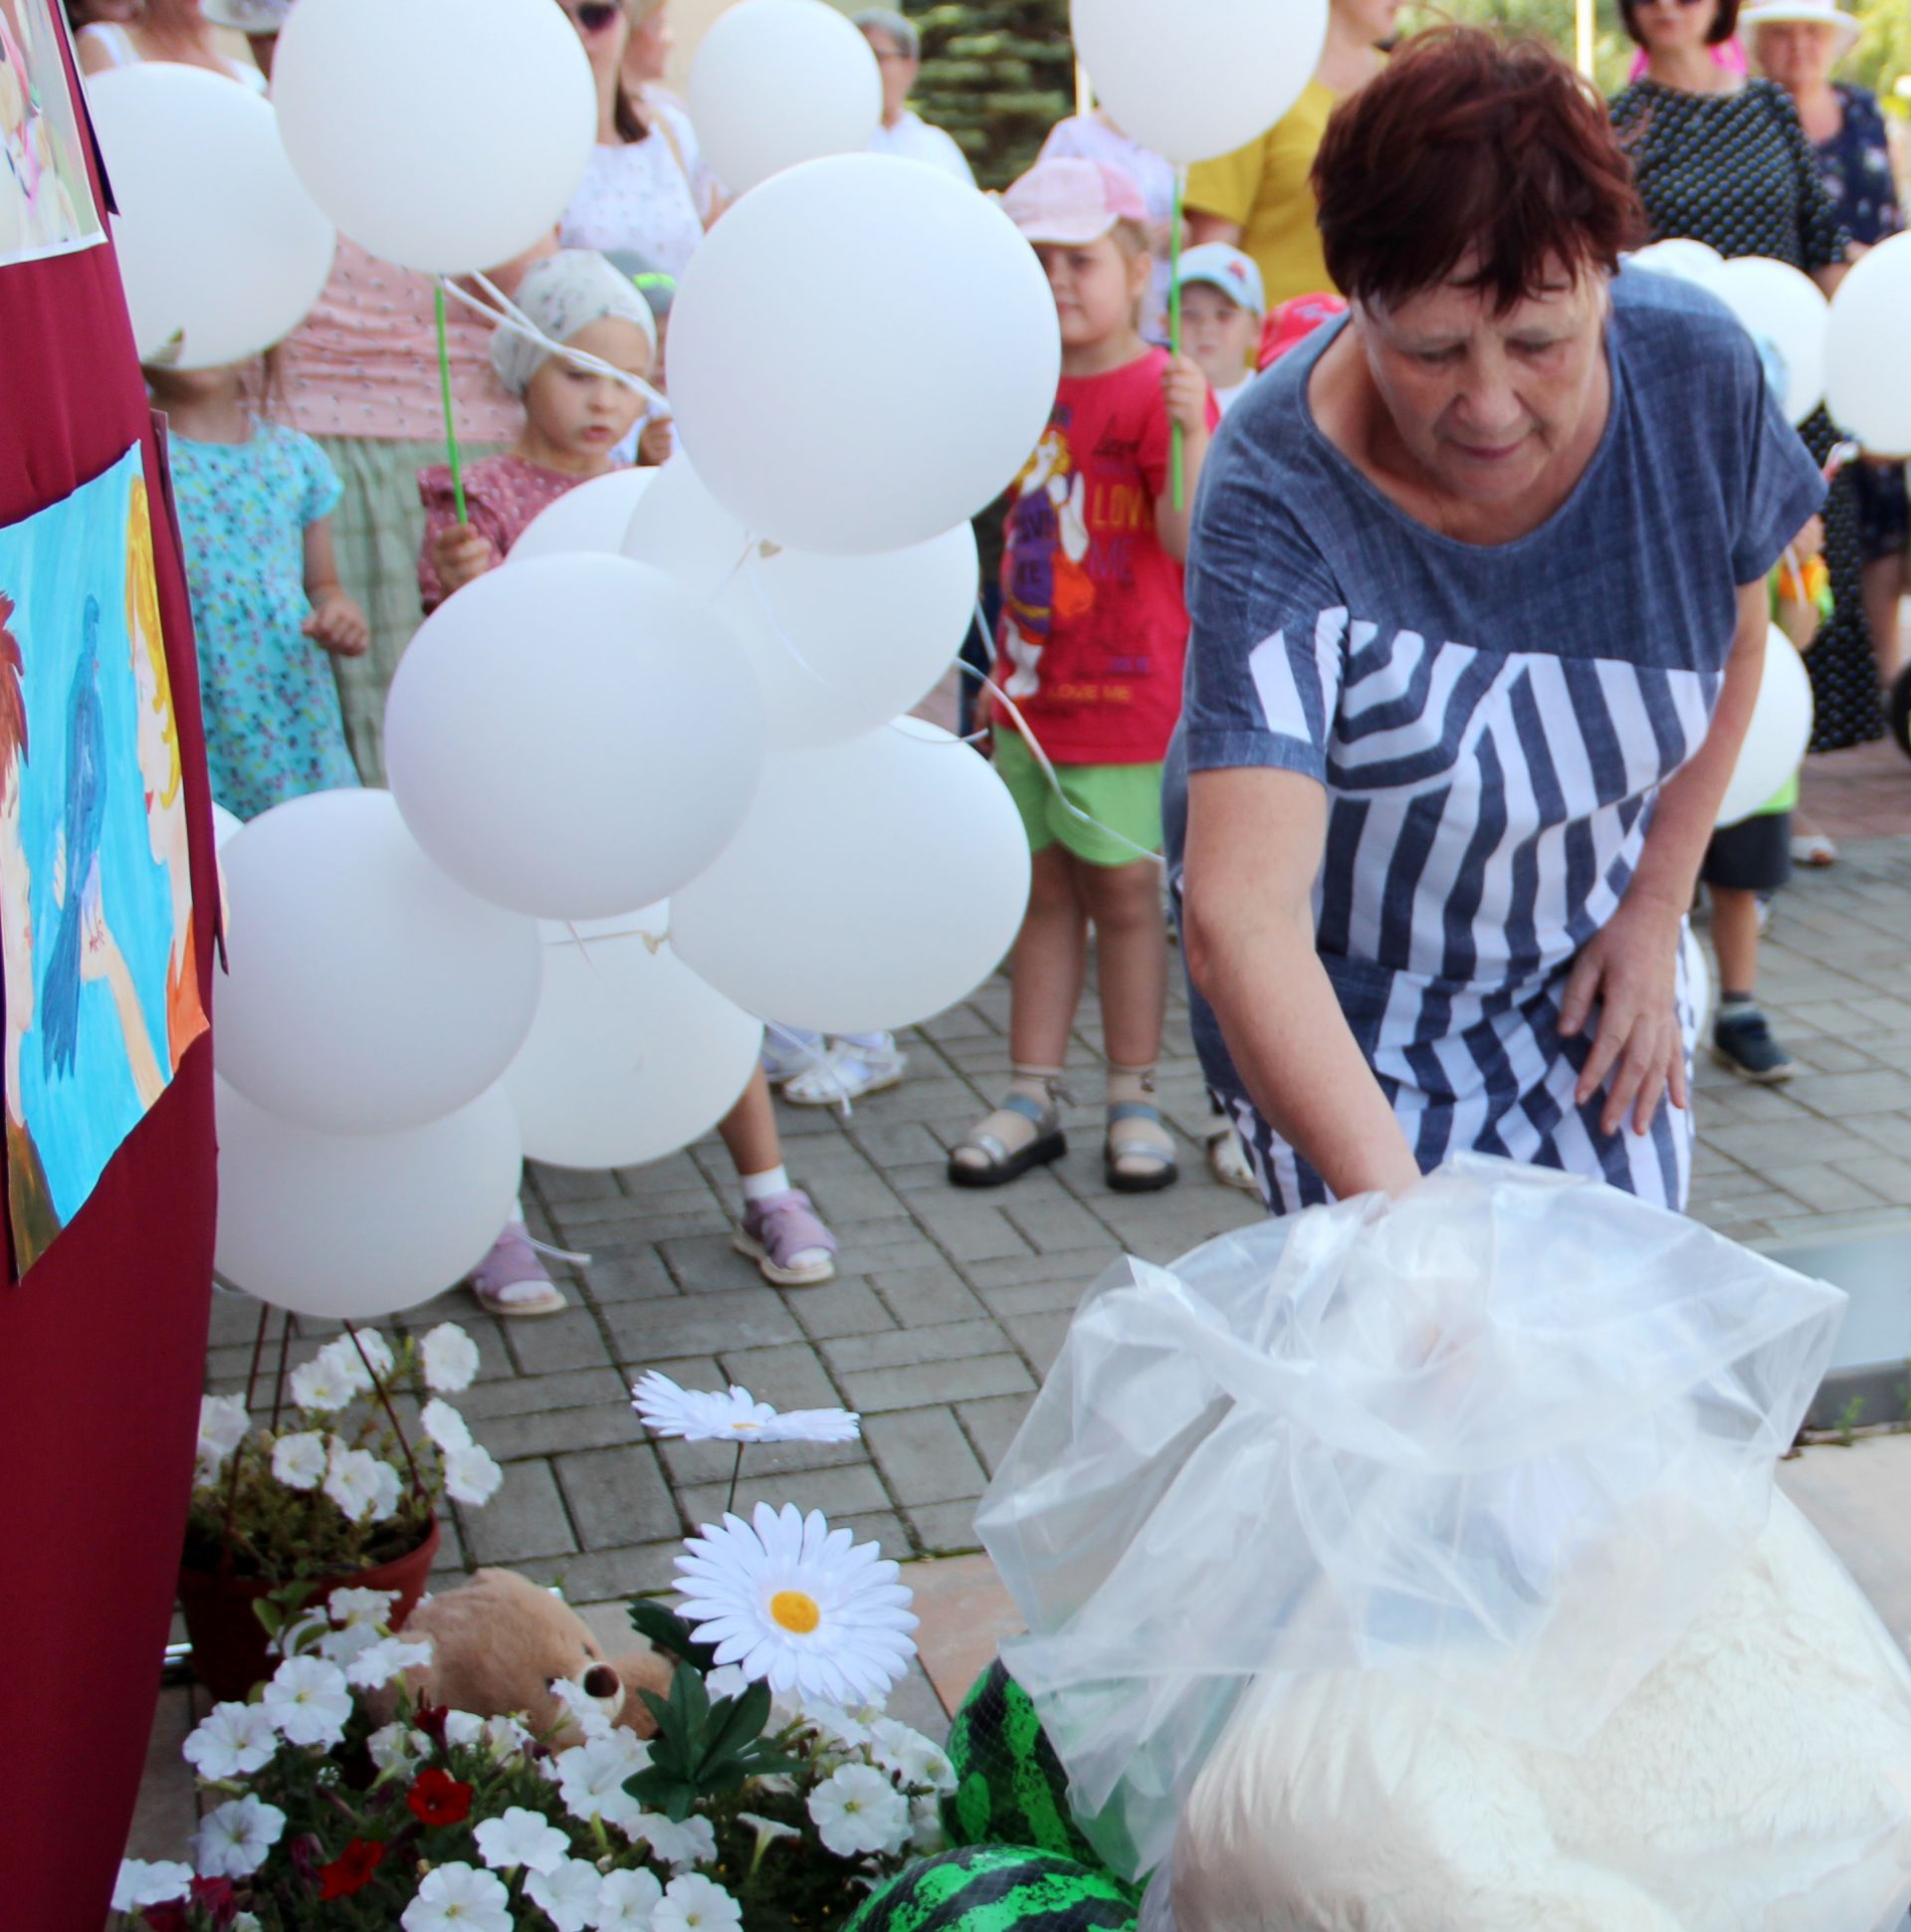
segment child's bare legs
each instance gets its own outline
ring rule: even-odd
[[[1757,895],[1753,892],[1714,887],[1710,889],[1713,940],[1718,961],[1721,998],[1754,999],[1757,987],[1759,928]]]
[[[1758,895],[1752,890],[1711,887],[1712,929],[1719,969],[1720,999],[1713,1035],[1713,1056],[1740,1076],[1763,1084],[1789,1079],[1794,1068],[1790,1056],[1776,1040],[1756,999],[1759,940]]]
[[[783,1161],[768,1080],[759,1065],[719,1131],[739,1175],[744,1204],[742,1230],[734,1241],[739,1250],[755,1260],[766,1281],[785,1287],[812,1285],[832,1278],[837,1242],[815,1213],[807,1196],[792,1187]]]
[[[1108,1065],[1106,1173],[1111,1185],[1123,1191],[1150,1191],[1175,1180],[1173,1145],[1153,1104],[1155,1071],[1161,1048],[1168,967],[1161,867],[1148,859],[1104,867],[1075,858],[1077,888],[1096,932],[1100,1000]]]
[[[1902,558],[1896,554],[1865,563],[1862,573],[1862,601],[1878,663],[1881,684],[1888,690],[1900,672],[1903,657],[1901,617]]]

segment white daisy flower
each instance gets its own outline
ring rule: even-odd
[[[420,1418],[426,1434],[442,1450],[449,1451],[470,1447],[474,1439],[462,1413],[440,1397],[433,1396],[424,1404]]]
[[[522,1754],[532,1741],[531,1732],[517,1718],[507,1715],[498,1715],[485,1720],[484,1727],[485,1740],[495,1760],[502,1763]]]
[[[646,1842],[661,1860],[678,1870],[714,1860],[716,1853],[715,1825],[709,1819],[694,1815],[679,1824],[660,1814],[645,1813],[628,1827],[629,1834]]]
[[[651,1917],[652,1932],[741,1932],[743,1921],[741,1906],[724,1887],[699,1874],[673,1878]]]
[[[262,1693],[262,1708],[287,1742],[299,1746],[331,1746],[341,1739],[353,1705],[344,1672],[318,1657],[293,1657],[280,1665]]]
[[[599,1932],[652,1932],[654,1914],[665,1893],[655,1874],[640,1868],[612,1872],[603,1879],[598,1895],[596,1916],[592,1922]]]
[[[194,1874],[192,1866],[180,1861],[151,1861],[121,1859],[110,1903],[113,1912],[128,1913],[145,1906],[171,1903],[184,1897],[188,1891]]]
[[[368,1690],[381,1689],[413,1667],[427,1665],[432,1661],[433,1647],[429,1639],[410,1640],[397,1636],[388,1636],[374,1641],[357,1652],[343,1666],[346,1680],[351,1686]]]
[[[324,1479],[329,1460],[324,1437],[318,1432],[303,1431],[280,1437],[274,1445],[272,1467],[275,1479],[288,1487],[301,1491],[311,1491]]]
[[[385,1623],[391,1610],[398,1600],[399,1593],[355,1588],[335,1590],[327,1600],[326,1610],[332,1623],[340,1628],[363,1624],[380,1625]]]
[[[428,1872],[399,1920],[406,1932],[514,1932],[508,1888],[492,1873],[463,1862],[449,1862]]]
[[[897,1581],[900,1568],[871,1543],[856,1546],[849,1530],[832,1531],[819,1511],[803,1516],[790,1504],[778,1511],[758,1502],[753,1526],[733,1515],[689,1541],[675,1563],[684,1580],[682,1613],[695,1627],[699,1640],[715,1644],[717,1664],[740,1663],[752,1678],[768,1682],[772,1691],[835,1702],[882,1698],[904,1674],[915,1651],[910,1592]]]
[[[841,1443],[860,1439],[860,1414],[840,1408],[818,1408],[780,1412],[764,1440],[779,1442]]]
[[[532,1871],[525,1882],[525,1894],[547,1917],[556,1932],[588,1932],[588,1928],[604,1926],[601,1900],[602,1882],[593,1864],[568,1858],[548,1874]],[[623,1921],[614,1918],[608,1922],[619,1926]]]
[[[219,1703],[185,1740],[181,1754],[203,1780],[217,1782],[250,1775],[268,1763],[277,1751],[280,1740],[272,1720],[262,1706],[232,1701]]]
[[[289,1380],[292,1400],[301,1409],[317,1412],[334,1412],[347,1406],[358,1392],[358,1383],[346,1373],[336,1359],[322,1351],[318,1357],[294,1370]]]
[[[909,1803],[882,1772],[869,1765],[843,1765],[811,1793],[806,1807],[826,1849],[842,1857],[894,1851],[906,1842],[913,1828]]]
[[[838,1442],[856,1439],[860,1432],[860,1417],[843,1409],[816,1409],[782,1413],[734,1384],[724,1393],[688,1391],[660,1372],[650,1372],[632,1387],[633,1405],[646,1425],[658,1434],[688,1440],[714,1440],[743,1444],[799,1441]]]
[[[367,1751],[379,1772],[406,1772],[429,1757],[433,1746],[427,1734],[394,1721],[374,1731],[367,1738]]]
[[[523,1867],[542,1875],[554,1872],[569,1856],[569,1838],[538,1813],[514,1805],[501,1816],[478,1823],[473,1835],[486,1866],[507,1871]]]
[[[221,1805],[204,1818],[193,1837],[194,1864],[199,1877],[243,1878],[254,1872],[264,1861],[284,1831],[286,1813],[250,1795]]]
[[[483,1445],[475,1444],[445,1452],[443,1462],[446,1491],[454,1501],[470,1506],[481,1506],[489,1502],[502,1484],[505,1472]]]
[[[957,1781],[946,1753],[930,1738],[897,1720],[883,1717],[871,1727],[874,1752],[879,1765],[911,1787],[942,1793],[954,1793]]]
[[[244,1439],[249,1426],[249,1417],[243,1402],[234,1397],[203,1395],[201,1401],[196,1453],[202,1464],[211,1464],[215,1471]]]
[[[468,1334],[456,1324],[446,1323],[433,1328],[425,1337],[421,1346],[423,1372],[428,1388],[440,1394],[459,1393],[471,1386],[480,1363],[479,1350]]]
[[[625,1831],[643,1816],[640,1804],[623,1789],[625,1780],[649,1765],[651,1752],[629,1730],[614,1730],[558,1755],[557,1772],[559,1795],[568,1812],[583,1823],[599,1818]]]
[[[372,1516],[381,1493],[378,1471],[382,1465],[369,1451],[346,1448],[332,1456],[323,1484],[324,1493],[351,1523],[363,1522]]]

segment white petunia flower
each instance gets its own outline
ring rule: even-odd
[[[547,1917],[556,1932],[588,1932],[588,1928],[601,1926],[601,1880],[593,1865],[577,1859],[567,1859],[548,1874],[532,1871],[525,1881],[525,1894]]]
[[[424,1404],[420,1419],[427,1436],[442,1450],[447,1451],[471,1447],[473,1440],[470,1429],[462,1413],[440,1397],[433,1396]]]
[[[838,1705],[805,1701],[800,1707],[801,1720],[814,1731],[825,1745],[838,1750],[856,1750],[873,1744],[873,1733],[869,1727]]]
[[[928,1737],[897,1720],[883,1717],[872,1726],[874,1752],[879,1765],[909,1786],[941,1793],[954,1793],[957,1780],[946,1753]]]
[[[301,1409],[317,1412],[332,1412],[346,1407],[358,1392],[358,1385],[335,1359],[322,1351],[318,1357],[294,1370],[290,1378],[290,1389],[293,1401]]]
[[[933,1856],[949,1848],[949,1836],[944,1824],[940,1800],[933,1796],[918,1797],[912,1804],[912,1830],[909,1848],[919,1856]]]
[[[701,1875],[688,1875],[672,1879],[651,1918],[652,1932],[741,1932],[743,1917],[740,1905],[724,1887]]]
[[[869,1765],[843,1765],[811,1793],[806,1807],[826,1849],[842,1857],[895,1851],[906,1842],[913,1828],[909,1803],[884,1774]]]
[[[860,1433],[860,1418],[843,1409],[816,1409],[781,1413],[734,1384],[725,1393],[688,1391],[660,1372],[650,1372],[632,1387],[633,1405],[646,1425],[658,1434],[688,1440],[713,1440],[746,1444],[800,1441],[833,1443],[854,1440]]]
[[[322,1607],[301,1611],[284,1624],[268,1641],[268,1654],[290,1658],[316,1649],[321,1654],[329,1654],[325,1647],[325,1638],[331,1634]]]
[[[375,1330],[362,1328],[355,1331],[358,1348],[353,1349],[351,1336],[342,1337],[333,1345],[351,1354],[353,1360],[359,1362],[361,1375],[364,1361],[369,1361],[372,1369],[380,1379],[388,1378],[394,1369],[395,1359],[391,1348],[381,1333]],[[362,1349],[362,1361],[359,1353]]]
[[[605,1701],[595,1697],[579,1683],[570,1678],[555,1678],[550,1681],[548,1689],[586,1740],[607,1736],[612,1728],[613,1720]]]
[[[281,1810],[249,1795],[217,1807],[203,1819],[193,1838],[194,1864],[199,1877],[247,1877],[262,1864],[283,1832],[287,1817]]]
[[[516,1717],[500,1715],[484,1720],[484,1733],[487,1744],[495,1760],[502,1763],[522,1754],[532,1741],[531,1734]]]
[[[569,1838],[538,1813],[514,1805],[501,1816],[478,1823],[473,1834],[484,1863],[493,1869],[512,1870],[521,1867],[545,1875],[556,1871],[568,1858]]]
[[[400,1593],[354,1588],[335,1590],[327,1601],[326,1608],[331,1622],[340,1627],[384,1624]]]
[[[716,1853],[715,1827],[709,1819],[694,1815],[681,1823],[673,1822],[664,1815],[645,1813],[629,1826],[629,1835],[647,1842],[658,1857],[677,1870],[714,1860]]]
[[[467,1447],[445,1452],[443,1459],[446,1491],[454,1501],[470,1506],[481,1506],[489,1502],[504,1480],[502,1468],[483,1446],[474,1443]]]
[[[281,1664],[263,1691],[262,1708],[287,1742],[299,1746],[331,1746],[341,1739],[353,1705],[344,1673],[336,1666],[318,1657],[294,1657]]]
[[[772,1691],[837,1702],[881,1698],[904,1674],[915,1651],[910,1591],[898,1582],[899,1566],[882,1558],[876,1543],[855,1545],[849,1530],[832,1531],[819,1511],[804,1516],[789,1504],[778,1511],[758,1502],[752,1525],[734,1515],[687,1542],[675,1565],[684,1578],[682,1613],[703,1642],[715,1644],[717,1664],[740,1663],[752,1678],[768,1682]]]
[[[463,1862],[450,1862],[433,1868],[422,1880],[417,1894],[399,1918],[406,1932],[514,1932],[509,1893],[505,1885],[492,1873]]]
[[[394,1721],[371,1733],[367,1740],[367,1749],[373,1763],[380,1772],[406,1772],[429,1757],[432,1747],[431,1739],[425,1733]]]
[[[261,1922],[255,1914],[243,1911],[236,1914],[230,1922],[228,1932],[262,1932]]]
[[[600,1888],[594,1924],[600,1932],[651,1932],[654,1913],[664,1894],[662,1885],[652,1872],[641,1868],[615,1871],[604,1877]]]
[[[210,1463],[216,1469],[243,1442],[249,1426],[249,1417],[243,1402],[234,1397],[202,1395],[196,1453],[202,1464]]]
[[[344,1666],[345,1679],[351,1686],[368,1690],[381,1689],[413,1667],[428,1665],[434,1655],[430,1639],[409,1640],[398,1636],[389,1636],[374,1641],[356,1653]]]
[[[379,1461],[366,1450],[346,1449],[332,1457],[323,1485],[324,1493],[350,1522],[357,1523],[368,1519],[375,1508],[380,1492]]]
[[[371,1510],[372,1520],[382,1522],[388,1520],[396,1514],[401,1506],[404,1494],[403,1484],[394,1465],[379,1458],[375,1463],[373,1500]]]
[[[231,1701],[219,1703],[185,1740],[181,1754],[203,1780],[215,1782],[246,1776],[261,1769],[276,1753],[280,1740],[271,1718],[262,1706]]]
[[[485,1721],[475,1714],[460,1710],[451,1710],[446,1713],[444,1724],[444,1736],[448,1747],[474,1747],[485,1737]]]
[[[324,1631],[316,1645],[318,1654],[345,1669],[358,1657],[383,1640],[377,1625],[358,1623]]]
[[[627,1829],[643,1816],[640,1804],[623,1789],[624,1781],[650,1765],[650,1749],[630,1731],[619,1729],[590,1740],[581,1746],[561,1753],[557,1761],[557,1780],[560,1798],[571,1815],[585,1824],[598,1817],[621,1829]]]
[[[470,1387],[480,1363],[479,1350],[468,1334],[456,1324],[446,1323],[433,1328],[425,1337],[421,1347],[423,1372],[428,1388],[440,1394],[458,1393]]]
[[[150,1861],[121,1859],[110,1903],[113,1912],[128,1913],[145,1906],[171,1903],[184,1897],[188,1891],[194,1874],[192,1866],[181,1861]]]
[[[324,1436],[315,1431],[303,1431],[280,1437],[274,1446],[272,1468],[275,1479],[296,1491],[310,1491],[323,1481],[329,1461]]]

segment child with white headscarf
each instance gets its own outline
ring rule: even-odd
[[[459,523],[449,467],[433,465],[418,476],[428,524],[419,562],[420,589],[427,614],[454,591],[500,562],[527,526],[558,496],[615,468],[612,455],[646,411],[642,391],[502,325],[493,338],[490,357],[505,388],[525,399],[526,425],[509,453],[474,464],[464,476],[468,522]],[[657,332],[650,306],[634,285],[594,251],[570,250],[545,258],[525,275],[515,305],[544,337],[639,380],[648,379],[657,351]]]

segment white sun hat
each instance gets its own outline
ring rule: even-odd
[[[1835,30],[1838,40],[1832,57],[1834,61],[1843,58],[1856,43],[1862,32],[1861,24],[1851,15],[1842,11],[1833,0],[1765,0],[1764,4],[1746,7],[1739,16],[1738,26],[1742,33],[1756,32],[1759,27],[1770,24],[1801,23],[1829,26]]]

